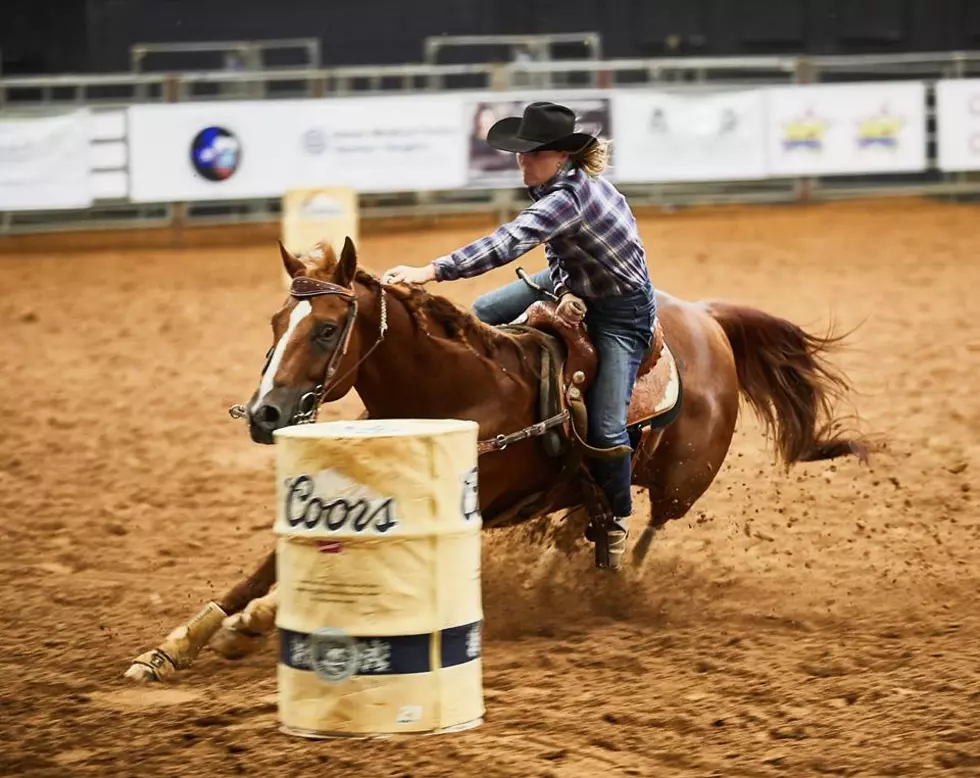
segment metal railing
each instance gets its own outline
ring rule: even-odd
[[[501,67],[487,64],[434,66],[414,64],[371,67],[272,69],[253,71],[198,71],[158,74],[89,74],[0,78],[0,110],[22,109],[40,105],[79,104],[108,106],[147,102],[177,102],[195,100],[241,99],[244,92],[254,99],[285,99],[333,95],[372,94],[455,89],[489,89],[495,72]]]
[[[531,63],[542,63],[565,60],[582,60],[597,61],[601,59],[602,47],[601,35],[596,32],[520,35],[484,35],[430,36],[424,40],[424,58],[427,65],[448,64],[439,62],[439,55],[447,50],[455,50],[458,56],[465,56],[464,52],[473,53],[475,62],[493,61],[500,64],[511,63],[510,79],[512,86],[531,85],[531,79],[522,76],[523,65]],[[566,73],[557,70],[554,74],[556,85],[563,83]],[[501,50],[507,51],[506,57],[488,57],[486,53]],[[575,55],[562,54],[562,47],[566,51],[575,51]],[[477,59],[481,54],[473,52],[482,52],[484,59]],[[591,83],[595,86],[595,78]]]
[[[290,67],[242,71],[213,70],[161,73],[81,74],[0,78],[0,109],[25,109],[33,106],[78,104],[110,106],[138,102],[174,102],[196,100],[241,99],[243,95],[263,99],[459,90],[564,89],[590,87],[635,87],[675,85],[732,86],[786,82],[825,82],[906,78],[934,79],[980,75],[980,52],[951,52],[947,53],[859,56],[791,57],[787,56],[747,57],[661,58],[605,60],[587,59],[441,65],[417,64],[323,68]]]
[[[786,57],[752,57],[748,58],[636,59],[612,60],[564,60],[443,65],[413,64],[382,66],[350,66],[331,68],[281,68],[250,71],[194,71],[158,74],[120,73],[116,74],[13,77],[0,79],[0,108],[18,108],[39,104],[63,104],[116,105],[137,102],[172,102],[207,99],[240,99],[243,90],[258,99],[454,90],[564,89],[568,88],[689,84],[727,83],[732,85],[792,80],[798,67],[798,60]]]
[[[816,80],[824,81],[902,78],[959,78],[971,75],[980,75],[980,51],[955,51],[934,53],[907,53],[884,55],[834,55],[796,58],[802,68],[812,67]]]
[[[507,47],[509,51],[508,59],[515,60],[524,54],[534,61],[556,60],[554,46],[577,44],[588,52],[587,60],[601,60],[602,43],[600,34],[596,32],[578,33],[538,34],[526,35],[486,35],[428,36],[424,42],[424,59],[427,64],[438,64],[439,53],[446,49],[457,48],[478,48]]]
[[[787,79],[809,81],[864,80],[903,78],[936,79],[980,75],[980,51],[913,54],[803,57],[793,56],[648,58],[603,60],[589,59],[449,64],[411,63],[390,66],[282,67],[247,70],[205,70],[159,73],[70,74],[51,76],[11,76],[0,78],[0,106],[25,105],[42,102],[78,102],[121,101],[137,99],[136,89],[150,87],[155,92],[144,99],[166,101],[196,98],[200,85],[236,83],[275,84],[287,81],[318,87],[323,94],[482,88],[509,89],[526,87],[525,83],[514,84],[515,76],[536,75],[536,88],[578,88],[593,80],[599,87],[661,85],[666,83],[695,84],[722,82],[732,84],[757,83]],[[581,74],[583,83],[568,83],[568,74]],[[456,76],[477,77],[467,82],[453,83]],[[99,89],[118,93],[104,96],[91,93]],[[270,96],[278,96],[275,89],[266,89]]]
[[[296,50],[306,59],[295,67],[304,68],[319,68],[321,63],[320,39],[312,38],[250,40],[246,41],[231,41],[168,43],[140,43],[130,46],[130,58],[131,70],[135,73],[142,73],[148,70],[186,70],[186,67],[174,68],[146,68],[147,57],[156,55],[159,59],[168,55],[193,54],[220,54],[219,69],[261,70],[267,67],[266,54],[273,51]]]
[[[928,82],[928,124],[934,125],[933,82],[942,78],[980,77],[980,51],[885,55],[797,57],[791,56],[560,60],[442,65],[424,63],[380,67],[282,68],[248,71],[202,71],[160,74],[131,73],[0,78],[0,112],[31,113],[84,104],[102,109],[136,103],[227,99],[245,94],[257,99],[428,92],[455,90],[560,90],[582,88],[718,88],[772,84],[890,80],[913,77]],[[956,197],[980,194],[980,182],[971,174],[943,174],[936,165],[935,132],[931,127],[927,137],[929,170],[921,174],[685,184],[641,184],[622,187],[635,204],[669,207],[707,203],[766,202],[913,195]],[[0,233],[85,228],[153,226],[163,224],[229,224],[279,219],[278,198],[230,202],[139,206],[117,200],[99,202],[88,212],[0,213]],[[361,196],[363,218],[489,212],[504,214],[517,208],[519,189]]]

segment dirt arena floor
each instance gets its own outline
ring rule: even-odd
[[[886,441],[869,469],[849,460],[780,470],[753,417],[743,416],[726,466],[691,515],[664,530],[644,581],[616,583],[591,567],[590,549],[541,576],[545,549],[522,546],[513,533],[488,536],[484,549],[486,723],[467,733],[397,741],[311,742],[277,732],[274,645],[238,664],[204,652],[194,667],[168,684],[134,688],[121,677],[130,662],[250,568],[271,545],[273,448],[255,446],[225,409],[252,393],[270,337],[267,320],[283,296],[273,230],[260,245],[59,252],[67,238],[47,238],[48,248],[29,253],[10,240],[0,260],[4,428],[0,472],[0,774],[29,776],[182,775],[345,776],[980,776],[980,493],[980,291],[980,206],[895,202],[643,216],[642,228],[657,285],[683,298],[724,297],[753,304],[823,332],[832,316],[842,328],[861,325],[839,360],[857,385],[854,404],[866,428]],[[360,254],[369,269],[426,261],[488,231],[482,224],[364,236]],[[463,302],[513,275],[509,269],[439,289]],[[361,406],[351,397],[323,416],[356,416]],[[544,258],[537,250],[524,265],[539,268]]]

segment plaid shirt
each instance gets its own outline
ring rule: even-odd
[[[442,281],[476,276],[508,263],[543,242],[555,289],[560,293],[566,290],[585,300],[616,296],[639,290],[650,283],[643,246],[638,233],[635,219],[624,196],[603,178],[592,179],[579,169],[572,169],[553,178],[547,184],[527,189],[534,202],[515,218],[492,233],[434,262],[437,280]]]

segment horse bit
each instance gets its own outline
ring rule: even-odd
[[[335,295],[348,302],[348,310],[338,348],[334,349],[326,368],[323,381],[300,397],[297,412],[290,418],[289,425],[308,424],[316,421],[320,404],[327,391],[337,382],[348,376],[361,365],[384,340],[388,329],[387,312],[387,300],[384,288],[380,287],[380,321],[378,338],[368,351],[349,369],[335,381],[333,377],[347,351],[352,334],[358,308],[357,296],[353,291],[334,283],[304,276],[293,278],[289,294],[298,301],[320,296]],[[235,404],[227,411],[233,419],[246,418],[248,408],[243,404]],[[267,353],[263,375],[267,369],[277,344],[273,344]]]

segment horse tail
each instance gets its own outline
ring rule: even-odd
[[[707,310],[723,329],[733,350],[740,391],[764,426],[766,435],[774,434],[778,454],[786,464],[855,455],[863,462],[867,462],[868,448],[857,439],[845,437],[840,428],[842,422],[834,416],[834,404],[852,388],[846,376],[826,360],[827,353],[839,345],[846,335],[821,337],[810,333],[789,321],[753,308],[719,301],[706,303]]]

